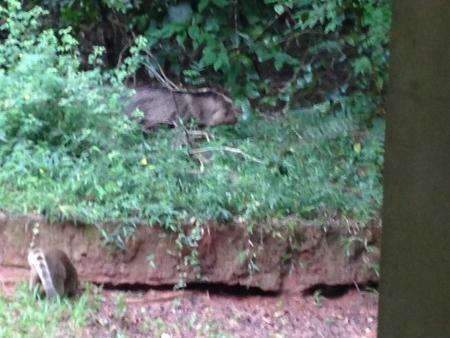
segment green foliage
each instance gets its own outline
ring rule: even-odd
[[[34,9],[29,12],[20,11],[19,2],[9,1],[9,9],[0,7],[1,11],[8,15],[6,21],[0,29],[8,34],[4,42],[4,47],[0,52],[0,82],[1,88],[0,95],[0,129],[2,133],[3,146],[11,151],[16,147],[20,147],[26,152],[31,145],[46,148],[56,147],[71,156],[93,156],[97,152],[110,152],[119,147],[137,143],[140,139],[139,127],[123,116],[118,96],[126,94],[123,86],[118,84],[123,68],[113,74],[101,73],[98,67],[88,71],[81,71],[76,47],[78,42],[70,35],[70,29],[61,30],[56,34],[52,29],[36,34],[28,27],[35,28],[42,10]],[[93,63],[101,50],[96,49],[91,59]],[[111,85],[105,86],[106,81]]]
[[[96,48],[91,56],[89,69],[82,69],[77,44],[69,29],[40,31],[38,24],[43,11],[37,8],[27,11],[21,10],[19,2],[10,0],[7,8],[0,7],[4,21],[1,27],[4,48],[0,49],[0,208],[18,212],[38,211],[53,219],[70,219],[98,225],[105,237],[119,242],[133,231],[137,223],[160,224],[173,231],[180,231],[180,224],[193,217],[201,222],[212,219],[226,222],[237,216],[251,222],[297,214],[307,218],[336,213],[367,220],[376,214],[381,204],[381,169],[383,146],[383,122],[373,118],[368,125],[364,117],[376,108],[376,99],[359,91],[316,104],[307,109],[293,110],[282,119],[272,120],[253,115],[236,126],[223,126],[215,129],[215,138],[210,144],[203,144],[213,155],[204,172],[199,174],[197,165],[188,154],[187,146],[174,146],[175,131],[162,130],[145,136],[136,124],[121,113],[121,99],[127,92],[120,82],[138,67],[140,51],[146,47],[146,39],[138,39],[132,49],[132,57],[125,60],[117,70],[105,71],[99,66],[102,49]],[[310,5],[271,2],[247,12],[246,20],[252,23],[237,31],[223,26],[229,1],[201,1],[188,22],[172,22],[151,30],[148,36],[155,47],[167,38],[169,47],[184,34],[192,40],[188,45],[194,48],[195,41],[204,46],[194,69],[212,68],[227,81],[258,87],[267,82],[241,70],[246,67],[246,54],[241,51],[242,45],[261,59],[283,66],[311,68],[309,77],[299,76],[297,83],[309,83],[315,79],[312,63],[308,67],[286,52],[277,52],[266,46],[265,16],[257,11],[270,11],[278,14],[303,8],[306,12],[298,12],[301,29],[322,27],[333,32],[342,24],[339,15],[344,2],[322,2],[309,11]],[[366,80],[368,69],[379,70],[369,57],[370,68],[365,60],[355,64],[355,69]],[[122,224],[115,233],[106,233],[101,224],[113,221]],[[385,16],[372,14],[362,18],[370,31],[372,23]],[[320,50],[338,48],[327,40],[315,47],[320,55]],[[276,21],[277,34],[288,34],[286,24]],[[234,53],[229,49],[232,35],[237,38]],[[376,41],[369,44],[368,49],[381,45]],[[241,153],[229,152],[227,147],[239,149]],[[225,37],[222,41],[215,37],[220,32]],[[242,73],[231,75],[236,66]],[[277,45],[269,37],[269,46]],[[158,57],[164,57],[165,48]]]
[[[28,210],[45,211],[41,206],[47,204],[58,205],[61,214],[71,213],[57,199],[67,194],[66,189],[72,190],[72,198],[91,196],[91,190],[103,197],[105,192],[89,179],[84,180],[83,163],[89,163],[97,158],[107,167],[121,153],[130,150],[133,156],[124,159],[120,164],[126,167],[129,161],[135,161],[144,153],[146,144],[139,126],[123,115],[120,99],[128,93],[120,82],[133,68],[133,59],[128,59],[121,68],[109,73],[100,71],[98,66],[86,71],[81,70],[75,41],[70,34],[70,29],[61,30],[57,33],[52,30],[37,32],[38,20],[43,11],[37,8],[27,12],[22,10],[19,1],[8,1],[8,7],[0,7],[1,12],[7,18],[0,28],[6,35],[0,55],[0,151],[3,179],[7,179],[10,174],[17,175],[15,184],[3,183],[0,200],[14,198],[11,190],[37,188],[40,184],[47,185],[67,179],[72,180],[68,186],[60,186],[55,193],[43,196],[33,196],[37,202],[27,206],[22,205],[24,211]],[[97,47],[90,59],[94,65],[101,50]],[[42,204],[36,200],[47,200]],[[20,197],[15,204],[20,205]],[[22,198],[28,199],[25,192]]]
[[[334,101],[342,96],[363,93],[364,99],[378,103],[386,80],[387,50],[391,14],[389,0],[319,0],[263,0],[238,1],[234,0],[202,0],[197,2],[175,1],[134,2],[128,1],[101,1],[85,0],[81,2],[40,0],[31,2],[46,5],[56,13],[61,13],[55,22],[62,20],[64,25],[75,25],[77,32],[97,24],[100,32],[113,28],[123,35],[110,37],[111,53],[119,55],[123,48],[123,43],[115,46],[112,40],[126,39],[131,32],[143,35],[146,39],[146,48],[154,54],[158,61],[171,76],[191,85],[201,85],[206,83],[221,84],[244,104],[249,99],[264,111],[269,110],[279,111],[281,106],[309,106],[327,100]],[[371,115],[373,111],[364,111],[360,114]],[[103,17],[99,24],[98,17]]]
[[[95,311],[98,306],[97,301],[87,292],[74,301],[69,301],[66,299],[58,299],[53,301],[43,300],[36,300],[33,294],[27,290],[26,284],[21,284],[16,291],[12,299],[9,299],[0,294],[0,337],[50,337],[73,336],[81,336],[83,328],[88,324],[91,314]]]
[[[325,100],[334,100],[338,97],[361,91],[376,99],[382,90],[385,79],[390,12],[387,1],[368,0],[364,1],[282,1],[274,0],[237,2],[229,0],[213,1],[204,0],[192,7],[193,12],[189,20],[181,22],[165,17],[155,17],[149,11],[141,15],[149,25],[143,32],[149,41],[149,47],[161,64],[169,64],[171,73],[189,83],[197,85],[205,82],[222,84],[231,91],[234,96],[242,99],[253,98],[256,104],[268,108],[272,106],[279,107],[280,101],[286,104],[295,97],[297,101],[310,105]],[[167,4],[165,12],[176,6]]]

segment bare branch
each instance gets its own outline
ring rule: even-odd
[[[196,154],[213,151],[225,151],[233,153],[238,154],[254,162],[261,164],[265,163],[264,162],[248,154],[237,148],[235,148],[227,146],[223,146],[219,147],[208,147],[193,149],[189,151],[193,154]]]

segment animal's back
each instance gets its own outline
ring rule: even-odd
[[[58,265],[62,268],[58,269],[55,269],[55,273],[60,275],[54,275],[55,280],[59,279],[64,281],[64,291],[69,297],[75,294],[78,288],[78,277],[77,272],[73,264],[65,252],[59,249],[49,249],[45,254],[47,259],[50,264]]]
[[[144,114],[143,123],[146,128],[150,128],[160,124],[171,124],[174,120],[176,113],[176,108],[172,94],[168,90],[152,88],[142,88],[136,90],[136,94],[131,99],[126,108],[126,113],[130,115],[134,111],[137,109],[141,110]]]
[[[28,257],[29,264],[36,272],[47,296],[51,298],[57,295],[63,296],[64,295],[72,296],[78,291],[78,276],[75,268],[69,258],[62,250],[56,249],[43,250],[43,249],[38,248],[30,251]]]
[[[200,126],[213,126],[221,124],[233,124],[237,122],[237,115],[241,112],[233,105],[232,100],[212,90],[187,92],[172,91],[162,88],[147,88],[136,89],[136,93],[132,96],[125,110],[128,115],[132,115],[132,112],[137,109],[141,110],[144,114],[141,122],[147,130],[161,124],[176,125],[179,118],[185,121],[194,118]]]

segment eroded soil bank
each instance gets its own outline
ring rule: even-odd
[[[181,278],[186,282],[216,283],[256,287],[266,291],[279,291],[296,292],[318,284],[327,285],[365,283],[378,280],[374,267],[378,264],[381,232],[380,224],[375,222],[362,228],[350,224],[344,225],[339,222],[330,222],[326,225],[307,223],[297,225],[294,240],[289,242],[282,234],[258,232],[249,235],[244,224],[236,223],[223,225],[211,223],[201,227],[201,238],[197,246],[198,254],[196,264],[186,264],[186,258],[191,254],[191,249],[178,249],[176,243],[176,235],[168,233],[157,227],[139,227],[133,237],[128,240],[125,250],[103,245],[103,241],[97,229],[92,226],[75,226],[69,223],[48,224],[39,216],[34,215],[14,216],[0,212],[0,266],[6,267],[27,268],[26,255],[31,237],[31,228],[34,221],[41,224],[40,245],[46,247],[57,247],[66,251],[72,259],[82,279],[86,281],[116,285],[124,284],[169,285],[178,284]]]

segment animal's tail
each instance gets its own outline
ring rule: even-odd
[[[45,255],[41,249],[33,249],[29,251],[28,258],[28,262],[31,267],[36,271],[39,277],[43,287],[45,291],[46,296],[50,298],[57,296],[58,294],[53,282],[52,276],[49,269]]]

